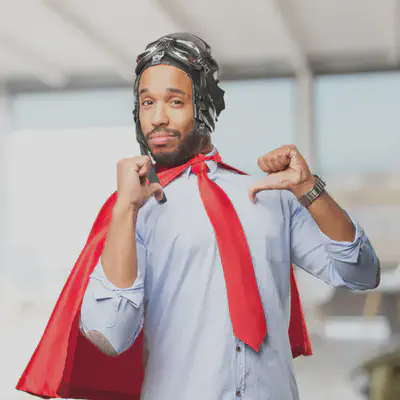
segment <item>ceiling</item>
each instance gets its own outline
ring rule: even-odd
[[[243,79],[263,77],[294,76],[302,73],[327,74],[400,69],[400,0],[218,0],[187,1],[180,0],[0,0],[0,81],[12,87],[54,87],[125,85],[132,81],[136,55],[142,51],[147,43],[167,33],[177,31],[190,31],[204,38],[211,46],[222,71],[222,79]]]

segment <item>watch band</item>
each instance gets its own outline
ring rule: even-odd
[[[316,180],[313,188],[310,190],[305,194],[298,199],[299,202],[305,207],[307,207],[323,193],[325,188],[326,184],[318,175],[312,175],[314,176]]]

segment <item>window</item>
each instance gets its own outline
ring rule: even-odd
[[[347,172],[358,173],[379,173],[396,170],[400,171],[398,156],[400,148],[400,73],[382,73],[380,74],[370,74],[324,77],[318,79],[316,85],[316,125],[318,156],[320,169],[324,175]]]
[[[258,157],[284,144],[288,144],[294,141],[294,113],[295,102],[293,101],[295,93],[294,81],[287,79],[280,79],[276,80],[262,80],[227,82],[221,82],[221,87],[226,91],[225,100],[226,108],[221,114],[213,136],[213,140],[225,161],[233,166],[253,174],[261,174],[256,162]]]

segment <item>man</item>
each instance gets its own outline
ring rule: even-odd
[[[371,245],[360,225],[351,219],[324,189],[325,183],[310,172],[306,162],[294,145],[283,146],[259,158],[258,165],[267,175],[259,182],[223,164],[210,138],[217,118],[224,107],[223,92],[218,86],[218,67],[207,44],[192,34],[171,34],[151,43],[138,59],[135,85],[137,134],[143,153],[149,152],[154,159],[159,176],[171,173],[176,174],[164,188],[152,178],[147,182],[152,166],[148,154],[121,160],[117,169],[117,196],[102,253],[90,278],[81,307],[80,326],[84,335],[102,351],[110,356],[122,355],[143,334],[145,355],[145,377],[140,398],[146,400],[225,400],[229,399],[274,400],[293,400],[299,398],[292,367],[292,355],[288,330],[293,311],[291,300],[291,262],[330,284],[360,290],[375,288],[379,282],[379,262]]]
[[[215,161],[208,161],[209,177],[227,193],[241,220],[249,245],[269,332],[257,353],[233,336],[223,273],[213,230],[199,195],[196,176],[189,169],[164,189],[169,201],[161,207],[151,196],[162,199],[162,187],[156,183],[146,185],[150,162],[146,155],[120,161],[118,165],[118,197],[102,258],[91,277],[82,306],[81,322],[85,332],[99,332],[106,338],[110,353],[121,353],[131,345],[143,325],[149,353],[142,395],[144,399],[232,399],[234,395],[246,399],[296,399],[298,395],[292,372],[290,351],[287,337],[290,260],[314,275],[336,286],[346,286],[353,289],[371,289],[377,286],[378,262],[371,246],[361,228],[324,192],[305,209],[296,201],[314,187],[316,179],[311,173],[304,159],[294,146],[284,146],[257,160],[260,168],[268,174],[262,181],[254,183],[253,178],[220,168]],[[200,133],[194,118],[193,86],[195,79],[188,69],[171,60],[161,47],[140,70],[137,89],[139,126],[157,165],[172,167],[183,164],[198,154],[211,155],[214,151],[209,126]],[[169,35],[175,39],[194,39],[187,35]],[[99,300],[105,290],[110,292],[107,299]]]

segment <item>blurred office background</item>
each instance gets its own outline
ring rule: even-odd
[[[179,0],[0,0],[0,342],[2,346],[0,366],[0,400],[25,399],[31,396],[17,392],[14,387],[41,335],[59,293],[82,248],[100,206],[115,188],[116,162],[121,158],[139,154],[132,118],[132,87],[135,58],[148,42],[173,31],[192,31],[208,41],[221,68],[221,85],[226,92],[226,110],[222,113],[213,139],[226,161],[250,173],[258,174],[256,158],[283,144],[295,143],[311,165],[327,182],[329,192],[362,223],[380,257],[383,275],[380,288],[372,292],[356,293],[333,289],[303,273],[299,273],[300,288],[310,328],[315,356],[294,361],[302,400],[348,400],[375,399],[386,390],[386,383],[400,371],[399,361],[394,361],[400,327],[400,0],[205,0],[194,2]],[[382,366],[378,380],[370,363],[377,355]],[[371,389],[371,381],[381,382],[382,389]]]

